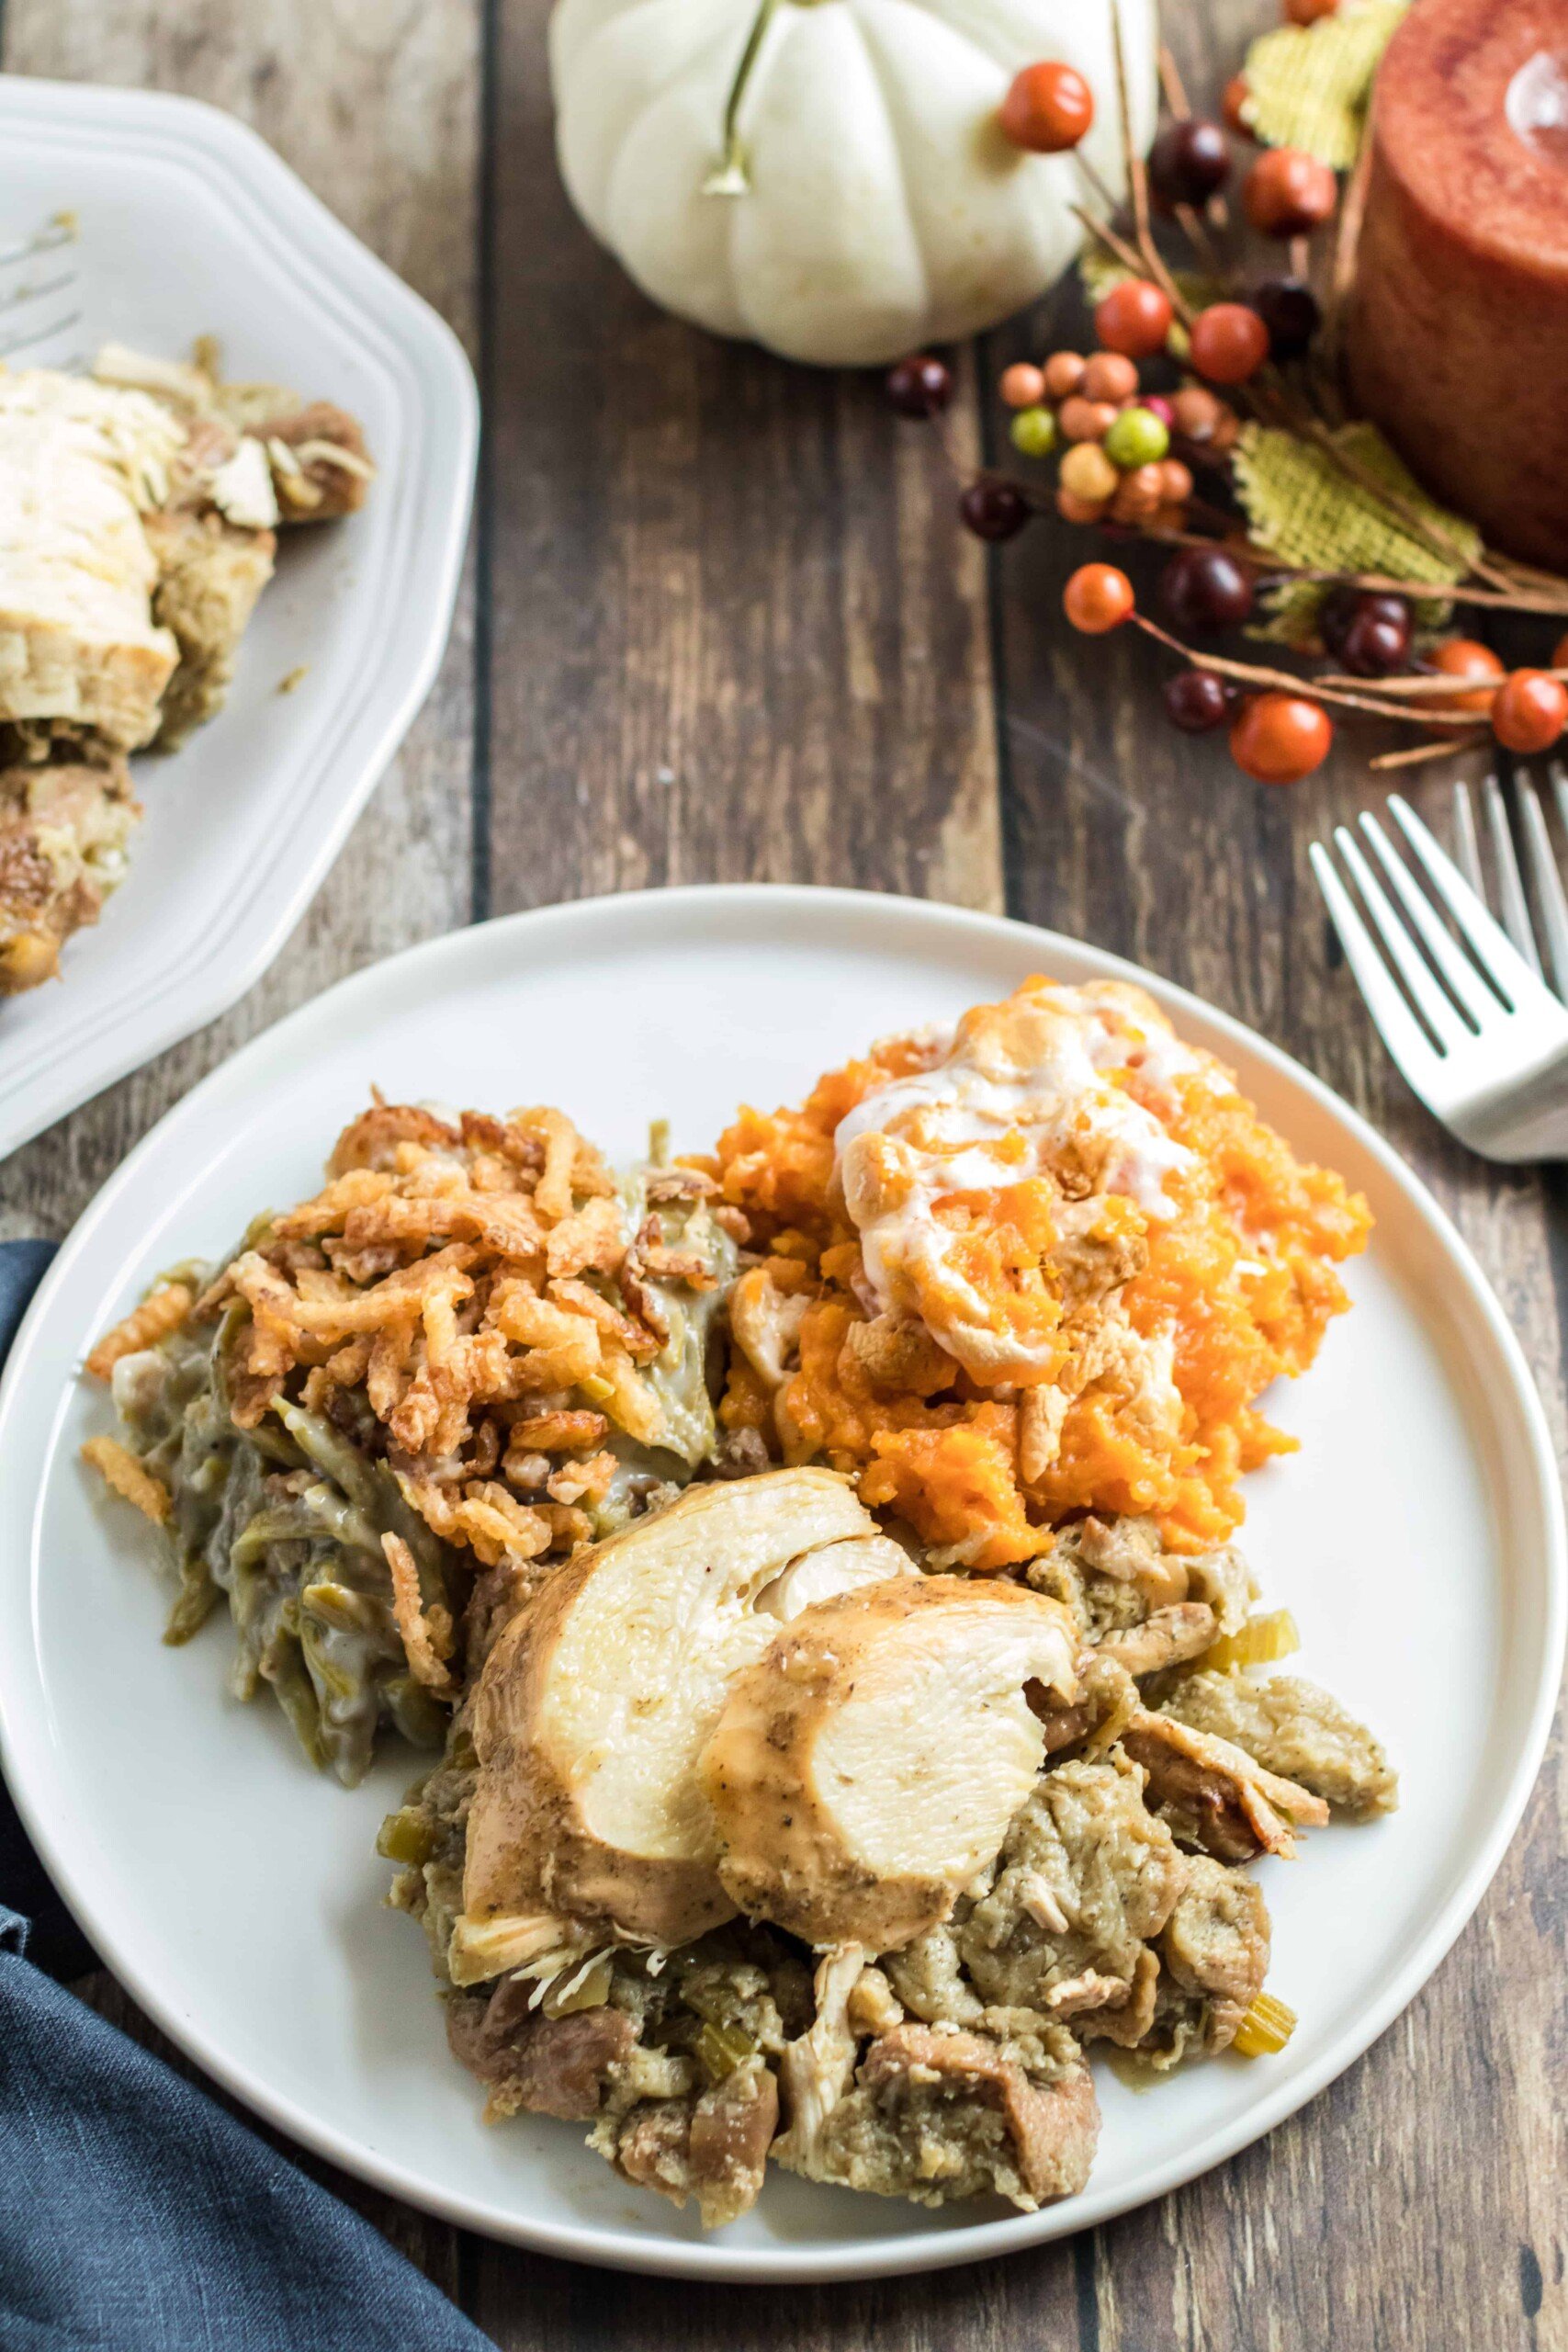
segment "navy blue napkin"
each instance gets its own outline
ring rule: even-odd
[[[0,2346],[4,2352],[494,2352],[489,2340],[372,2228],[164,2064],[102,2019],[42,1972],[78,1975],[97,1962],[39,1866],[8,1800],[0,1792]],[[41,1242],[0,1243],[0,1363],[53,1250]]]

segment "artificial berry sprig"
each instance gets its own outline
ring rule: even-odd
[[[1245,74],[1227,85],[1218,119],[1192,115],[1169,53],[1161,51],[1160,75],[1171,114],[1144,161],[1131,141],[1125,65],[1115,24],[1117,100],[1128,179],[1128,227],[1086,156],[1077,159],[1104,213],[1075,206],[1088,231],[1124,272],[1096,304],[1093,352],[1056,351],[1008,368],[998,384],[1013,449],[1029,463],[1055,465],[1049,491],[992,472],[962,481],[960,512],[966,527],[989,543],[1007,541],[1051,507],[1071,525],[1144,534],[1174,550],[1158,584],[1158,602],[1179,636],[1137,609],[1127,575],[1113,564],[1082,565],[1068,584],[1067,616],[1077,628],[1100,635],[1131,621],[1183,662],[1162,693],[1170,723],[1191,733],[1227,728],[1236,763],[1263,781],[1285,783],[1314,772],[1334,739],[1333,711],[1365,713],[1424,730],[1433,740],[1380,756],[1373,766],[1399,765],[1492,738],[1515,752],[1545,750],[1568,732],[1568,637],[1547,669],[1506,672],[1495,654],[1471,639],[1417,639],[1416,605],[1438,598],[1493,609],[1568,615],[1568,585],[1457,537],[1458,524],[1365,463],[1362,445],[1341,435],[1333,374],[1364,178],[1364,153],[1342,208],[1335,171],[1299,147],[1257,147],[1238,160],[1228,138],[1256,141]],[[1416,542],[1439,576],[1413,580],[1291,562],[1248,537],[1244,520],[1197,492],[1200,474],[1233,492],[1230,461],[1248,418],[1258,427],[1245,446],[1250,469],[1284,437],[1311,445],[1318,469],[1343,480],[1390,548]],[[1075,153],[1095,117],[1092,94],[1074,67],[1045,59],[1016,74],[998,115],[1003,136],[1033,153]],[[1261,588],[1291,590],[1292,613],[1311,614],[1331,669],[1309,678],[1191,648],[1185,641],[1246,627]],[[1224,194],[1234,179],[1249,229],[1289,250],[1289,267],[1248,285],[1222,258],[1213,232],[1229,225]],[[892,371],[888,395],[900,413],[942,422],[953,378],[941,359],[919,354]],[[1207,280],[1202,300],[1174,275],[1152,238],[1156,212],[1179,224]],[[1337,215],[1326,311],[1308,279],[1309,240]],[[1304,27],[1334,13],[1338,0],[1283,0],[1286,17]],[[1241,486],[1256,516],[1258,475],[1249,469]],[[1149,364],[1180,372],[1145,383]]]

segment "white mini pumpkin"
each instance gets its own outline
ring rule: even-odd
[[[559,160],[569,193],[584,220],[654,301],[721,334],[754,339],[795,358],[835,366],[884,364],[920,345],[976,334],[1034,299],[1077,255],[1084,233],[1070,207],[1100,203],[1076,156],[1027,154],[1003,138],[997,112],[1017,70],[1046,58],[1076,65],[1094,90],[1097,117],[1080,152],[1106,185],[1123,187],[1110,0],[558,0],[549,32]],[[1141,150],[1152,136],[1156,107],[1154,0],[1119,0],[1134,132]]]

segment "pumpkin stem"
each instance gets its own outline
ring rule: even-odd
[[[779,0],[761,0],[731,84],[724,113],[720,160],[703,183],[704,195],[734,197],[748,194],[750,185],[747,156],[739,136],[738,124],[739,110],[769,24]]]

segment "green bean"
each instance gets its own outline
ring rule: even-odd
[[[169,1645],[180,1645],[191,1638],[206,1620],[219,1598],[219,1589],[211,1577],[205,1559],[199,1552],[186,1551],[180,1561],[180,1589],[169,1614],[163,1639]]]
[[[374,1636],[389,1636],[393,1623],[387,1605],[373,1595],[361,1592],[322,1573],[300,1592],[301,1608],[338,1632]]]
[[[339,1487],[344,1497],[370,1520],[378,1518],[378,1495],[371,1465],[325,1418],[296,1406],[281,1396],[274,1400],[273,1409],[310,1463]]]
[[[324,1766],[327,1755],[317,1695],[297,1641],[274,1644],[270,1657],[262,1668],[310,1760],[319,1770]]]
[[[410,1674],[391,1678],[383,1686],[383,1696],[395,1728],[415,1747],[436,1749],[442,1746],[447,1724],[446,1713],[425,1687]]]

